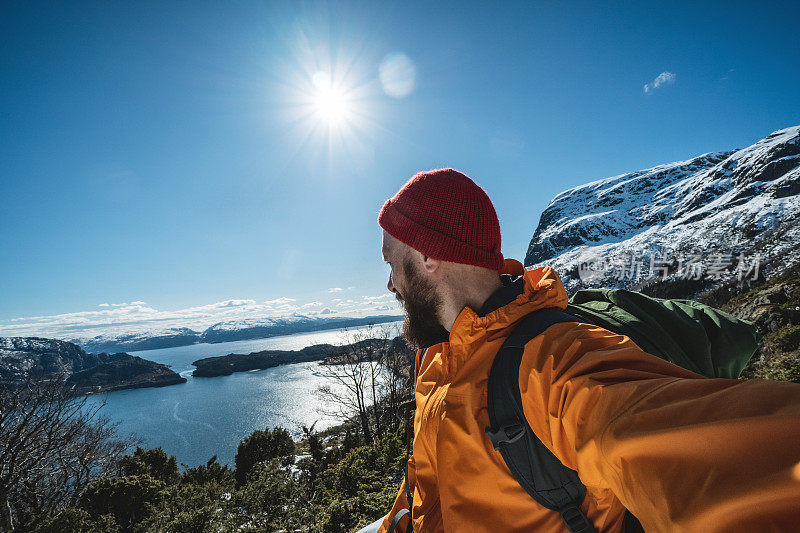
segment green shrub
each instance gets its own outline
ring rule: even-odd
[[[776,347],[783,351],[792,351],[800,349],[800,325],[789,325],[782,328],[776,332],[773,339]]]
[[[41,525],[35,529],[36,533],[65,533],[69,532],[82,533],[115,533],[120,531],[113,517],[109,514],[101,515],[94,519],[86,510],[78,508],[68,508],[63,510],[54,517],[47,520]]]
[[[237,484],[242,485],[247,482],[247,477],[250,472],[257,464],[278,458],[282,459],[281,463],[287,465],[292,463],[295,446],[290,434],[284,428],[278,427],[271,431],[268,429],[264,431],[256,431],[239,444],[235,458],[235,477]]]
[[[207,461],[206,465],[201,465],[196,467],[186,468],[185,472],[181,475],[181,483],[190,484],[203,485],[213,483],[223,486],[232,485],[234,478],[233,471],[226,465],[221,465],[217,460],[216,455]]]
[[[290,530],[294,529],[298,509],[293,503],[297,488],[293,478],[284,466],[281,459],[278,458],[256,464],[248,474],[247,483],[235,492],[229,506],[236,511],[233,515],[234,525],[237,530],[252,531],[272,531],[276,529],[283,529]]]
[[[124,476],[148,475],[153,478],[168,483],[175,483],[179,478],[179,472],[176,457],[167,455],[160,447],[148,450],[137,447],[136,451],[131,455],[123,457],[120,463],[121,470]]]
[[[319,530],[328,533],[344,533],[357,530],[375,521],[377,517],[384,515],[391,507],[397,494],[397,487],[384,487],[380,492],[366,493],[352,498],[332,500],[320,514],[319,521],[317,525]]]
[[[743,377],[750,378],[756,378],[786,381],[800,383],[800,354],[794,353],[763,361],[758,361],[751,364],[743,373]]]
[[[128,476],[116,478],[103,478],[91,484],[82,495],[80,499],[80,506],[96,518],[102,515],[110,514],[123,531],[131,531],[133,526],[139,523],[150,515],[154,506],[164,501],[164,493],[165,483],[146,474],[144,475]]]
[[[353,449],[340,461],[330,466],[324,473],[324,487],[334,498],[345,499],[354,497],[367,492],[373,492],[380,489],[381,484],[385,478],[386,468],[385,459],[379,450],[371,446],[362,446]]]
[[[167,486],[163,492],[163,498],[159,506],[140,524],[138,529],[142,531],[155,532],[167,531],[171,533],[194,533],[218,531],[224,520],[224,514],[220,511],[224,501],[222,494],[226,489],[213,482],[201,485],[183,483]]]

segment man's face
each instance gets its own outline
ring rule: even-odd
[[[435,344],[449,340],[449,332],[440,324],[439,311],[442,305],[440,296],[435,285],[415,263],[409,247],[385,233],[383,253],[385,261],[391,265],[391,273],[387,287],[402,304],[406,314],[403,326],[403,333],[407,343],[416,348],[426,348]]]

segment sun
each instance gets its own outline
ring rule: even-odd
[[[302,151],[309,150],[320,156],[327,154],[328,160],[347,160],[349,164],[358,165],[374,156],[373,140],[376,133],[382,131],[377,120],[375,82],[366,74],[365,67],[354,58],[345,61],[343,53],[339,55],[339,63],[326,57],[299,57],[294,69],[288,70],[285,80],[281,83],[283,91],[283,120],[286,132],[285,139],[292,142],[287,147],[287,156],[293,158]]]
[[[333,83],[330,76],[327,72],[322,71],[315,73],[312,78],[312,82],[315,89],[314,101],[313,101],[316,112],[321,118],[332,124],[337,123],[345,119],[348,113],[348,103],[345,94],[338,88]]]
[[[332,122],[337,122],[344,117],[346,110],[346,104],[342,95],[333,90],[321,91],[315,96],[315,106],[319,114],[324,118]]]

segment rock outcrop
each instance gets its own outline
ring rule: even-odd
[[[64,377],[67,383],[81,393],[94,393],[133,388],[154,387],[184,383],[186,379],[178,375],[167,366],[123,353],[110,354],[106,353],[94,354],[88,353],[73,343],[57,340],[32,337],[0,337],[0,386],[14,386],[23,383],[28,379],[43,380]]]

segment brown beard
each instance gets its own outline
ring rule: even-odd
[[[419,274],[410,259],[406,258],[403,262],[405,281],[404,296],[396,292],[396,297],[403,305],[406,315],[403,325],[403,334],[408,344],[416,349],[423,349],[439,343],[449,341],[449,333],[439,322],[439,311],[442,306],[441,299],[433,283]]]

